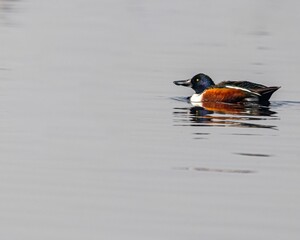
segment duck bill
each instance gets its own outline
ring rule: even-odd
[[[180,80],[174,81],[174,84],[177,85],[181,86],[190,87],[192,86],[191,81],[191,79],[187,79],[189,80]]]

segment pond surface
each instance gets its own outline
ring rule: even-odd
[[[300,90],[299,74],[300,54],[299,5],[297,1],[192,1],[67,0],[58,2],[29,0],[0,0],[0,195],[0,239],[156,239],[300,239],[300,126]],[[185,99],[192,94],[192,89],[176,87],[172,81],[191,77],[203,71],[217,82],[225,80],[245,80],[282,87],[272,96],[270,106],[193,106]]]

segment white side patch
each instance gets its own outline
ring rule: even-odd
[[[191,102],[201,102],[202,100],[202,94],[193,94],[190,99]]]
[[[260,94],[249,90],[245,88],[235,86],[227,85],[224,87],[234,89],[238,89],[243,91],[248,92],[255,95],[262,96]]]

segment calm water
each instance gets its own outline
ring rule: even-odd
[[[54,4],[50,1],[22,0],[16,1],[0,0],[0,239],[163,239],[299,239],[300,235],[300,126],[300,90],[299,74],[300,54],[299,5],[298,1],[196,1],[157,1],[65,0]],[[236,106],[192,106],[184,99],[193,93],[190,89],[173,86],[173,80],[188,78],[199,72],[207,73],[217,82],[224,80],[249,80],[268,85],[278,85],[282,88],[273,95],[270,106],[254,106],[243,108]]]

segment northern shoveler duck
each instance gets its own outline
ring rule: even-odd
[[[274,86],[269,87],[259,84],[247,81],[224,81],[216,85],[211,78],[203,73],[199,73],[192,78],[187,80],[174,81],[174,84],[182,86],[191,87],[196,92],[190,98],[190,102],[214,102],[237,103],[251,101],[262,103],[267,102],[270,98],[273,93],[281,87]]]

